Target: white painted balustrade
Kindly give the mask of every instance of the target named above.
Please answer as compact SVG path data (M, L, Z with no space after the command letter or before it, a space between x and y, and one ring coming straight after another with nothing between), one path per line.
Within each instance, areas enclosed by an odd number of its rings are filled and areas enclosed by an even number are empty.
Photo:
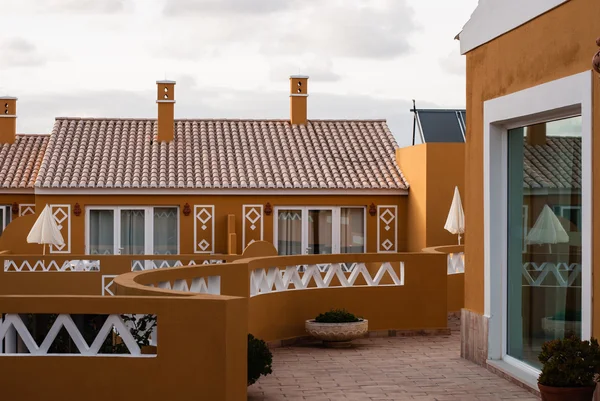
M156 260L132 260L131 265L131 271L141 271L175 267L179 267L199 265L204 265L221 264L225 261L219 259L211 260L206 260L198 262L191 260L187 262L179 260L158 259Z
M462 252L458 253L452 253L448 254L447 259L447 274L449 275L465 273L464 254L465 253Z
M342 263L333 263L325 265L298 265L283 267L273 267L265 269L257 269L252 271L250 281L250 297L271 293L294 290L304 290L312 287L319 288L374 286L404 286L404 262L398 262L400 268L396 271L390 262L382 262L377 272L372 277L364 263L355 263L348 275L348 267ZM393 284L382 284L384 277L388 277ZM357 279L362 276L367 284L358 284ZM337 277L339 284L333 282L333 277Z
M53 260L49 261L39 260L34 261L30 260L4 260L4 271L7 272L96 272L100 271L100 260L67 260L58 262Z
M192 279L190 286L185 279L176 280L173 282L160 282L155 286L162 289L164 289L202 294L221 295L221 276L210 276L205 278L200 277ZM150 287L154 287L154 285L149 285Z
M38 356L47 355L91 356L104 355L132 357L151 357L156 355L142 355L140 348L129 329L131 325L125 322L119 314L108 315L106 321L98 331L91 345L87 343L70 314L59 314L40 345L36 342L19 314L4 314L0 320L0 356L13 355L34 355ZM65 329L79 353L73 354L58 354L48 353L62 328ZM99 352L105 341L114 332L118 333L130 354L104 354ZM17 338L20 338L27 351L17 352ZM155 337L150 343L156 343Z

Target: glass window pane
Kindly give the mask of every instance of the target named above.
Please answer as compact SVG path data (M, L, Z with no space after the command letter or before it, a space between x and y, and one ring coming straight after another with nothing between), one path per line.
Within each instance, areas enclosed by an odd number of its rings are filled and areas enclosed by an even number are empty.
M341 208L340 223L340 253L365 253L365 229L364 222L365 224L364 214L365 212L363 208Z
M3 231L5 226L4 224L4 220L5 208L3 207L1 208L0 209L0 233L1 235Z
M178 254L178 208L158 208L154 208L154 254Z
M308 254L332 254L332 231L333 227L332 210L309 210L308 215Z
M145 253L145 210L121 210L121 254L141 255Z
M278 253L281 255L295 255L302 254L302 210L288 209L290 210L279 210L277 218L278 218Z
M90 244L89 254L114 254L114 210L90 210L89 221L89 246Z
M568 119L511 130L508 135L508 297L507 351L509 355L536 367L540 367L537 357L544 341L562 337L570 331L581 337L581 219L586 217L581 215L581 117Z

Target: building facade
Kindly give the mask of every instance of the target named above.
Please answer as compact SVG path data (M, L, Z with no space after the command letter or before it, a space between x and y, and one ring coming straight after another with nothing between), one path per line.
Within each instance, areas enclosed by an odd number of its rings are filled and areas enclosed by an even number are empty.
M537 357L543 342L573 332L585 339L600 332L600 322L594 306L598 286L594 286L594 263L600 256L596 251L600 236L593 235L600 227L600 222L594 200L600 178L591 172L597 167L593 159L600 150L599 142L591 140L600 123L600 77L591 70L591 58L597 50L595 23L600 17L600 4L592 0L574 0L530 1L526 4L516 1L481 2L460 35L461 49L467 60L467 132L465 164L465 205L467 225L465 247L465 308L462 315L462 352L464 357L504 372L535 389L540 366Z

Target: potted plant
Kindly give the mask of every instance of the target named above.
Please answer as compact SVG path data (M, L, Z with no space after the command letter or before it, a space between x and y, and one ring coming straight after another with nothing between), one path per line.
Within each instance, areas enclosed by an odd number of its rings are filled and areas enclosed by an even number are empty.
M579 333L581 332L581 311L571 309L567 309L552 316L544 317L542 320L542 328L545 334L552 338L563 338L565 334L570 332Z
M368 320L360 318L349 312L343 309L332 309L331 311L324 313L318 315L315 319L306 321L305 326L307 333L316 338L322 340L325 346L332 347L349 347L352 340L363 337L368 331Z
M263 340L255 338L251 333L248 337L247 374L247 385L249 386L255 383L259 379L261 375L265 376L272 373L272 354L268 348L267 344Z
M538 384L543 401L588 401L592 399L596 384L595 377L600 371L600 348L597 340L593 338L589 341L582 341L576 336L572 334L562 339L548 341L542 345L542 350L538 357L542 365L542 370L538 380Z

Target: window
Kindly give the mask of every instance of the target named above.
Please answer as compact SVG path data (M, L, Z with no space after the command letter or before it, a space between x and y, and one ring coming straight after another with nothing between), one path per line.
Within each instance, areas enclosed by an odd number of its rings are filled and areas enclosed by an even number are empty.
M366 234L365 225L365 207L284 207L275 209L276 216L275 225L275 237L274 242L280 255L351 253L365 253L365 238Z
M5 205L1 205L0 208L0 236L4 230L9 223L11 222L12 214L12 210L11 206Z
M124 254L133 255L154 254L167 255L179 253L178 222L178 207L89 207L87 211L87 254Z
M581 116L515 129L508 131L508 262L507 355L536 368L541 367L537 357L545 341L562 337L570 332L582 337L581 322L581 256L582 248L580 239L582 211L581 206L581 132L576 130L581 123ZM530 222L519 212L528 209L531 218ZM523 242L528 246L528 252L523 253Z
M571 223L568 231L580 232L582 227L581 213L581 206L577 205L560 205L558 206L554 206L554 211L556 215L565 219Z

